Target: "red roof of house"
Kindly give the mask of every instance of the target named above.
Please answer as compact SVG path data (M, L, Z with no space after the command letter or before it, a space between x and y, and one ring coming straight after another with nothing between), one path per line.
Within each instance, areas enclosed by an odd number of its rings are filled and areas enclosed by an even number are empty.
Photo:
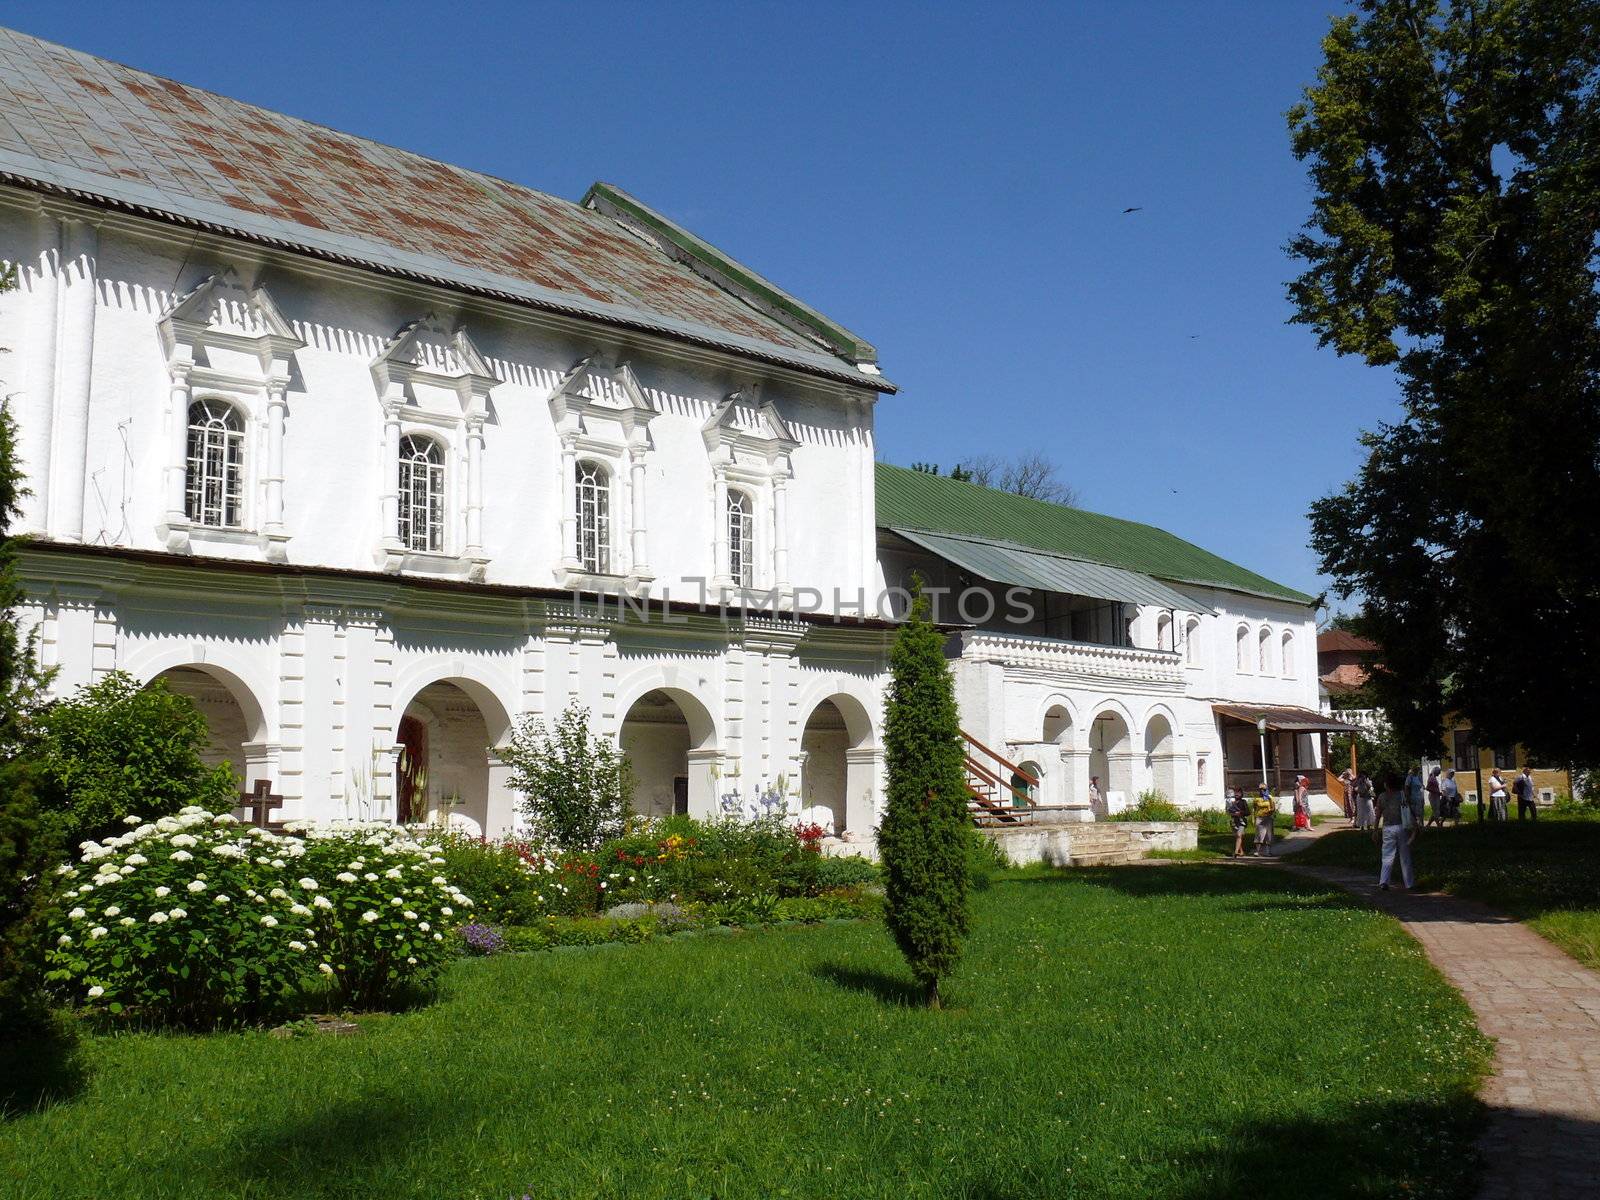
M1330 629L1318 634L1317 649L1319 654L1345 651L1376 652L1379 648L1376 643L1342 629Z

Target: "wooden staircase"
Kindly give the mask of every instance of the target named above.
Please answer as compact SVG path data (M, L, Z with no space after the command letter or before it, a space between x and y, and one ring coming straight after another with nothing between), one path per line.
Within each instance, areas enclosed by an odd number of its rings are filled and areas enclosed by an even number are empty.
M964 762L969 811L976 825L1015 825L1036 814L1064 807L1039 804L1034 796L1040 782L1033 773L1021 767L962 730L966 752Z

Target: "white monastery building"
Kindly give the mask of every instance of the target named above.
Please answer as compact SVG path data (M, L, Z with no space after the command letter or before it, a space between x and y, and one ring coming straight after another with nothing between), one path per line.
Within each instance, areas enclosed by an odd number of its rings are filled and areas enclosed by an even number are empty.
M448 819L490 833L510 828L516 806L497 749L524 715L548 719L576 704L631 757L641 811L705 813L777 785L844 834L868 836L880 809L887 650L912 572L952 593L940 607L973 756L974 801L1035 804L1086 819L1091 774L1114 806L1153 786L1183 804L1220 804L1223 785L1260 779L1263 746L1270 770L1322 777L1315 646L1311 600L1155 529L874 463L877 400L894 392L870 344L615 187L598 183L575 204L0 29L0 256L17 285L0 296L0 371L31 492L22 524L28 615L62 694L119 670L193 696L207 717L214 757L283 798L276 817Z

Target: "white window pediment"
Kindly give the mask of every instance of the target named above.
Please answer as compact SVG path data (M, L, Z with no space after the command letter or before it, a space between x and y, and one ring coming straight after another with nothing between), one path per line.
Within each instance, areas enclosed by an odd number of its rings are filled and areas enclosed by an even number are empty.
M482 546L484 428L490 417L490 390L501 382L464 327L452 328L431 313L400 328L369 366L385 420L384 467L379 564L389 572L411 570L481 579L489 562ZM425 463L416 450L436 446Z
M621 585L636 591L653 578L647 560L645 465L650 446L649 423L656 413L631 365L596 349L559 377L547 399L561 448L562 557L554 573L561 587L600 588Z
M283 521L283 439L294 354L305 347L263 286L246 286L232 267L210 275L175 300L156 322L170 377L164 460L165 478L163 516L157 531L169 551L189 553L197 541L228 547L231 554L254 544L269 560L286 561L289 536ZM197 457L191 431L191 407L197 397L225 406L237 415L239 429Z
M727 593L776 590L780 596L788 595L786 489L791 473L791 456L798 443L772 401L763 395L760 383L752 383L728 395L719 403L701 429L713 474L713 587Z

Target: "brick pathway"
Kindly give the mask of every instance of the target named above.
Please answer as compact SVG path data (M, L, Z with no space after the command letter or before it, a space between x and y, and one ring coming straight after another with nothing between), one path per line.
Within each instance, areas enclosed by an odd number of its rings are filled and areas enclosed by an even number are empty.
M1469 1002L1484 1033L1496 1039L1495 1072L1482 1091L1490 1116L1479 1142L1486 1168L1478 1200L1563 1200L1600 1197L1600 977L1512 919L1475 903L1440 894L1409 894L1377 890L1375 873L1283 863L1281 868L1343 887L1401 921L1422 945L1435 965Z

